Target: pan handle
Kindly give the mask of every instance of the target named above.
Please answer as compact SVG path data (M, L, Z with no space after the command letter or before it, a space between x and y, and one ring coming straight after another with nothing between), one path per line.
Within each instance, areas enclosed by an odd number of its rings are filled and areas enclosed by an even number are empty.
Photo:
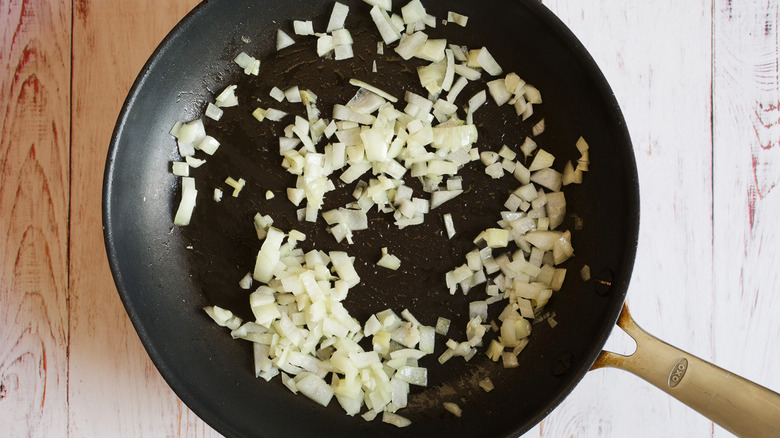
M780 394L729 372L653 337L638 326L631 316L625 303L616 324L636 341L636 350L630 357L603 350L591 368L614 367L633 373L687 405L734 434L743 437L777 437L780 432Z

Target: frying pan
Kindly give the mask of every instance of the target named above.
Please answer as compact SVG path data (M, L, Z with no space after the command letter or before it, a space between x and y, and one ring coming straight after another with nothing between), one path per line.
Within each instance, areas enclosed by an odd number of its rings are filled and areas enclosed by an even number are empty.
M356 58L344 69L330 61L306 57L313 44L301 41L282 55L273 53L277 28L291 33L292 19L315 19L315 29L322 29L333 1L291 0L212 0L200 4L164 39L136 79L117 121L106 164L103 200L104 233L110 265L121 299L149 355L169 385L196 414L225 436L518 436L537 423L565 398L590 368L616 366L640 375L737 434L761 436L780 430L780 396L667 345L640 330L631 319L624 302L636 250L639 221L638 181L632 147L622 114L606 80L581 44L552 13L535 1L496 1L489 4L465 0L427 3L428 11L440 18L450 9L469 16L468 28L452 34L453 24L433 31L472 48L487 45L506 72L513 71L542 90L544 101L532 122L545 118L546 130L539 140L561 160L575 159L573 144L581 135L591 144L591 169L582 185L567 189L568 215L563 227L572 230L577 256L566 264L570 271L563 288L548 305L559 325L537 324L517 369L504 369L480 354L467 364L459 359L436 365L443 339L437 339L437 351L421 363L430 368L428 388L414 390L402 414L413 421L406 429L346 416L334 401L327 409L287 390L277 379L267 382L254 377L251 347L212 322L200 308L216 304L249 316L247 295L236 282L252 267L259 245L250 219L256 211L271 214L281 229L301 228L317 249L346 249L357 257L362 284L351 291L345 306L360 320L384 308L409 309L425 324L433 325L439 315L453 318L453 338L461 336L468 301L476 296L451 296L443 290L442 273L461 261L475 233L496 221L489 213L502 204L512 182L478 183L480 168L465 168L463 181L473 181L470 193L444 205L439 212L454 214L459 236L451 241L442 237L441 227L431 220L409 232L396 230L380 217L372 217L372 231L357 236L359 245L338 246L320 228L297 222L282 190L293 181L281 171L274 150L280 127L253 122L236 110L226 110L225 121L207 126L224 143L213 159L194 173L201 189L191 226L175 228L171 223L181 191L170 170L170 162L179 160L174 140L168 133L173 123L201 117L203 109L225 85L240 81L239 100L267 102L270 86L306 85L324 102L353 92L340 71L352 71L394 91L410 85L410 72L388 68L370 77L371 49L358 45L378 39L363 2L342 1L352 8L346 25L356 36ZM480 148L497 148L505 142L515 147L530 129L488 105L474 116L480 127ZM601 351L616 322L637 340L637 352L628 357ZM228 176L247 178L247 187L240 197L213 202L210 191ZM260 55L263 73L256 79L244 77L231 62L239 51ZM387 246L403 260L400 272L390 273L372 268L380 246ZM447 400L462 406L463 416L457 419L440 407ZM487 394L476 383L489 375L497 389ZM594 277L584 282L576 273L586 263ZM346 199L335 196L327 201L342 206ZM281 195L266 201L265 190Z

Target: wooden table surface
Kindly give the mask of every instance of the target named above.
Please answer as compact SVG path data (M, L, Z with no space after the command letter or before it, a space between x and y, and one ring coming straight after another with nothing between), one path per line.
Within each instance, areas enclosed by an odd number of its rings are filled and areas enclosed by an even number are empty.
M47 437L211 437L219 435L194 415L165 384L145 352L119 300L107 265L101 229L101 190L104 161L114 123L131 82L156 45L197 0L160 1L148 0L0 0L0 111L0 359L0 435ZM778 0L707 0L632 2L601 0L544 0L544 4L574 31L602 68L623 109L634 144L641 186L641 232L629 300L635 318L646 330L679 347L770 388L780 391L780 234L777 229L780 202L780 99ZM590 371L565 402L526 436L565 437L680 437L729 436L727 432L639 379L617 369ZM629 345L617 329L607 345L620 351Z

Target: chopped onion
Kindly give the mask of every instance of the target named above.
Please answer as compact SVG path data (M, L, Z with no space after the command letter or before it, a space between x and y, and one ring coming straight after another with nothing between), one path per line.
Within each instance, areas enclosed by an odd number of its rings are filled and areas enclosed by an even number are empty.
M394 103L398 101L398 99L390 94L380 89L360 80L352 78L349 81L350 84L367 90L372 92L388 100L389 101Z
M443 407L448 411L457 417L461 417L462 413L462 409L456 404L451 402L443 402Z
M332 32L332 31L344 28L345 21L349 11L349 7L348 6L338 2L335 2L326 28L326 32Z
M400 39L400 34L391 22L386 10L376 5L370 10L370 15L380 33L381 36L385 44L390 44Z
M487 73L493 76L497 76L502 74L502 69L490 53L486 47L482 47L478 52L475 59L478 65L484 69Z
M392 270L396 270L400 267L401 263L399 258L391 254L389 254L386 247L383 247L381 251L382 251L382 255L380 259L377 263L378 266L384 267Z
M277 51L281 50L296 43L292 38L280 29L277 32L277 40L276 47Z
M383 414L382 421L386 423L391 424L400 428L409 426L412 422L406 418L394 413L388 411L384 411Z
M172 173L177 176L185 177L189 176L189 169L190 167L187 162L172 162ZM186 157L189 158L191 157Z
M448 11L447 17L447 21L455 23L463 27L466 27L468 19L468 17L451 11Z
M307 21L295 20L293 21L294 33L297 35L312 35L314 34L312 21Z
M216 121L220 120L223 114L223 110L217 106L212 103L208 103L205 113L206 116Z
M189 225L194 208L196 204L197 191L195 187L195 180L191 177L184 177L181 179L182 183L182 197L174 219L174 225L183 226Z
M216 98L216 106L221 107L232 107L238 105L238 100L235 94L235 91L238 85L228 85Z

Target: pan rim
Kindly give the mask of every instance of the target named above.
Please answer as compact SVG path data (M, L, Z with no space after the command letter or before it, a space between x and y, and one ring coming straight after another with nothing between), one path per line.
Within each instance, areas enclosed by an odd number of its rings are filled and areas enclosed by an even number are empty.
M197 20L207 14L220 1L206 0L199 4L180 20L155 49L134 81L122 106L111 138L104 171L102 202L103 235L111 273L124 307L146 351L166 382L181 400L201 418L216 430L230 436L241 433L199 402L198 398L171 370L139 315L135 304L132 300L123 273L119 270L120 256L115 245L114 236L119 232L115 229L112 214L113 208L112 195L115 189L113 179L119 139L123 136L127 120L132 111L134 103L155 65L161 58L161 54ZM629 217L633 220L625 226L634 233L628 233L622 253L625 260L620 271L613 273L616 279L608 308L609 319L592 342L586 366L582 366L567 377L568 382L550 402L547 408L525 422L532 426L516 432L521 433L537 424L561 403L581 381L594 362L614 327L625 299L635 260L639 234L639 190L637 169L632 145L625 121L613 91L595 61L568 27L543 4L533 1L521 1L525 6L544 19L549 29L570 46L591 76L589 80L594 84L594 88L611 104L609 114L616 126L615 133L626 147L626 156L632 159L623 163L632 188L627 192L628 208L637 213Z

